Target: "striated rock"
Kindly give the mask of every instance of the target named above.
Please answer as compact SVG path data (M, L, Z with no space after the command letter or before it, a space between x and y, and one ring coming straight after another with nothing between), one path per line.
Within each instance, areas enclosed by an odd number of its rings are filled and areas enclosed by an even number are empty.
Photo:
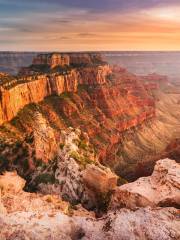
M77 92L78 84L102 84L106 82L106 77L111 70L110 70L109 66L101 66L97 67L93 67L89 70L88 68L78 72L74 69L65 74L59 74L61 73L53 74L49 74L21 77L17 79L13 78L0 85L0 126L5 122L9 121L14 118L21 109L28 104L33 103L38 103L42 101L47 97L55 94L58 95L65 92Z
M107 83L107 76L112 73L112 71L109 65L102 65L104 66L90 67L85 67L81 69L79 69L79 82L80 84L93 85L97 85L97 84L101 85Z
M25 84L18 81L17 86L12 86L8 88L3 87L2 92L2 108L0 111L0 121L3 123L11 119L18 114L17 118L12 122L16 129L13 126L13 131L21 131L17 134L22 135L34 131L34 125L38 125L38 121L36 121L36 112L39 112L54 130L55 135L59 136L59 130L70 126L79 127L87 132L90 138L91 143L96 147L98 158L109 166L114 167L118 163L114 162L119 158L114 153L119 152L117 148L122 142L125 131L135 128L150 120L155 118L155 107L153 98L146 90L143 84L140 82L139 77L117 68L115 70L106 64L101 66L96 66L84 67L77 70L71 70L68 75L54 74L34 76L24 77ZM33 150L36 145L39 153L35 156L43 156L42 152L46 149L50 150L49 156L51 156L51 151L48 145L41 150L35 142L35 146L30 146ZM23 109L23 111L19 112L20 109L31 102L35 102L37 107L31 108L31 111L25 111L29 106ZM38 129L33 136L38 136ZM4 151L3 156L7 156ZM45 142L43 137L42 143ZM18 101L14 101L17 97ZM27 114L27 119L24 115ZM59 97L53 95L60 95ZM33 159L35 155L30 158ZM43 101L46 96L47 98Z
M16 193L20 192L24 188L26 181L19 176L18 177L17 172L6 172L2 175L0 175L0 189L3 189L1 190L6 192L8 191Z
M74 71L67 75L63 76L56 77L55 75L49 76L45 75L41 75L34 78L30 77L29 81L28 78L25 83L17 84L8 89L3 86L0 86L0 125L7 121L9 121L16 116L20 109L21 109L26 105L32 103L37 103L44 100L44 98L54 94L60 94L64 92L72 92L77 91L77 83L78 79Z
M69 70L65 73L59 72L49 74L21 77L4 84L2 90L2 97L0 107L0 122L5 124L0 130L1 141L2 143L0 152L3 159L8 159L10 163L15 163L22 166L25 159L32 162L37 160L34 154L34 145L26 142L22 144L18 151L16 144L16 137L20 143L26 139L38 123L34 117L38 111L47 120L48 124L54 131L55 136L58 142L61 129L66 129L70 126L77 128L77 127L88 133L90 141L94 146L100 161L109 166L119 175L130 181L142 176L151 174L156 160L163 158L170 157L177 160L179 156L178 146L172 144L174 139L179 139L179 99L178 94L165 94L161 91L145 84L141 77L135 75L122 68L118 67L113 68L101 63L88 65ZM30 148L32 153L30 157L23 153L27 150L27 145L31 145ZM46 149L51 152L51 150L47 144ZM148 79L146 84L152 84ZM175 154L173 154L175 148L177 149ZM9 124L7 121L13 119ZM29 167L25 167L26 172ZM37 103L27 105L33 102ZM14 101L17 97L18 101Z
M156 164L152 176L148 177L141 178L134 182L126 184L117 188L112 198L110 208L125 207L132 208L136 207L155 206L180 206L180 165L173 160L167 159L159 160Z

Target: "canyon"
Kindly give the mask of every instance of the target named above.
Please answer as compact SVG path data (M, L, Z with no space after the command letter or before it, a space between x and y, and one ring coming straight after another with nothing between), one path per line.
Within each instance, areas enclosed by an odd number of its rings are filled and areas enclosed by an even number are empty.
M65 239L178 239L179 233L178 209L180 204L179 193L180 127L180 98L178 86L169 81L167 76L156 74L139 76L132 73L120 66L110 66L99 53L72 53L67 56L65 65L63 55L56 53L48 54L38 56L27 66L20 69L18 74L13 76L5 73L0 74L0 173L0 187L1 191L0 212L0 226L5 226L1 236L8 236L7 239L12 239L16 236L20 239L28 235L27 225L30 233L29 239L56 239L60 236ZM42 230L43 226L46 226L41 237L37 232ZM37 227L34 234L32 230L33 225ZM25 205L20 205L25 200Z

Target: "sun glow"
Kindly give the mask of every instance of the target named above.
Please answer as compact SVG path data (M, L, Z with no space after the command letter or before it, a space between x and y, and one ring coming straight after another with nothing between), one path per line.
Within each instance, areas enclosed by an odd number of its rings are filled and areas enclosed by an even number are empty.
M161 20L166 20L171 21L180 22L180 6L172 6L174 7L158 8L154 8L150 10L146 11L145 10L145 14L151 16L149 17L155 18Z

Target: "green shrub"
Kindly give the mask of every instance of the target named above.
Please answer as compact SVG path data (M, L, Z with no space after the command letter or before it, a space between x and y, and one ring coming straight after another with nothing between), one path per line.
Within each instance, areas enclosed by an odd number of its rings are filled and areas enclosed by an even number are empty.
M70 158L71 156L75 161L79 162L77 163L79 164L85 168L87 164L91 164L94 162L92 161L87 157L86 156L82 156L78 153L74 151L73 150L70 154Z
M83 141L80 141L79 145L79 149L80 148L84 150L87 150L88 148L87 144L86 144L85 140L81 140Z
M45 173L43 174L42 174L36 177L35 181L37 185L41 183L45 183L45 184L49 183L53 184L55 181L55 177L54 176L49 174L50 173Z

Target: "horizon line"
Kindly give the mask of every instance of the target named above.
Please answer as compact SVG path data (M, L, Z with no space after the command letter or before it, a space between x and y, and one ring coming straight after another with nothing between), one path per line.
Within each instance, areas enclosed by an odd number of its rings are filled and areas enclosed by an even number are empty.
M79 50L75 51L73 50L74 51L68 50L70 51L58 50L52 50L48 51L46 50L42 51L34 50L0 50L0 52L9 53L47 53L54 52L71 53L83 53L100 52L180 52L180 49L176 50Z

